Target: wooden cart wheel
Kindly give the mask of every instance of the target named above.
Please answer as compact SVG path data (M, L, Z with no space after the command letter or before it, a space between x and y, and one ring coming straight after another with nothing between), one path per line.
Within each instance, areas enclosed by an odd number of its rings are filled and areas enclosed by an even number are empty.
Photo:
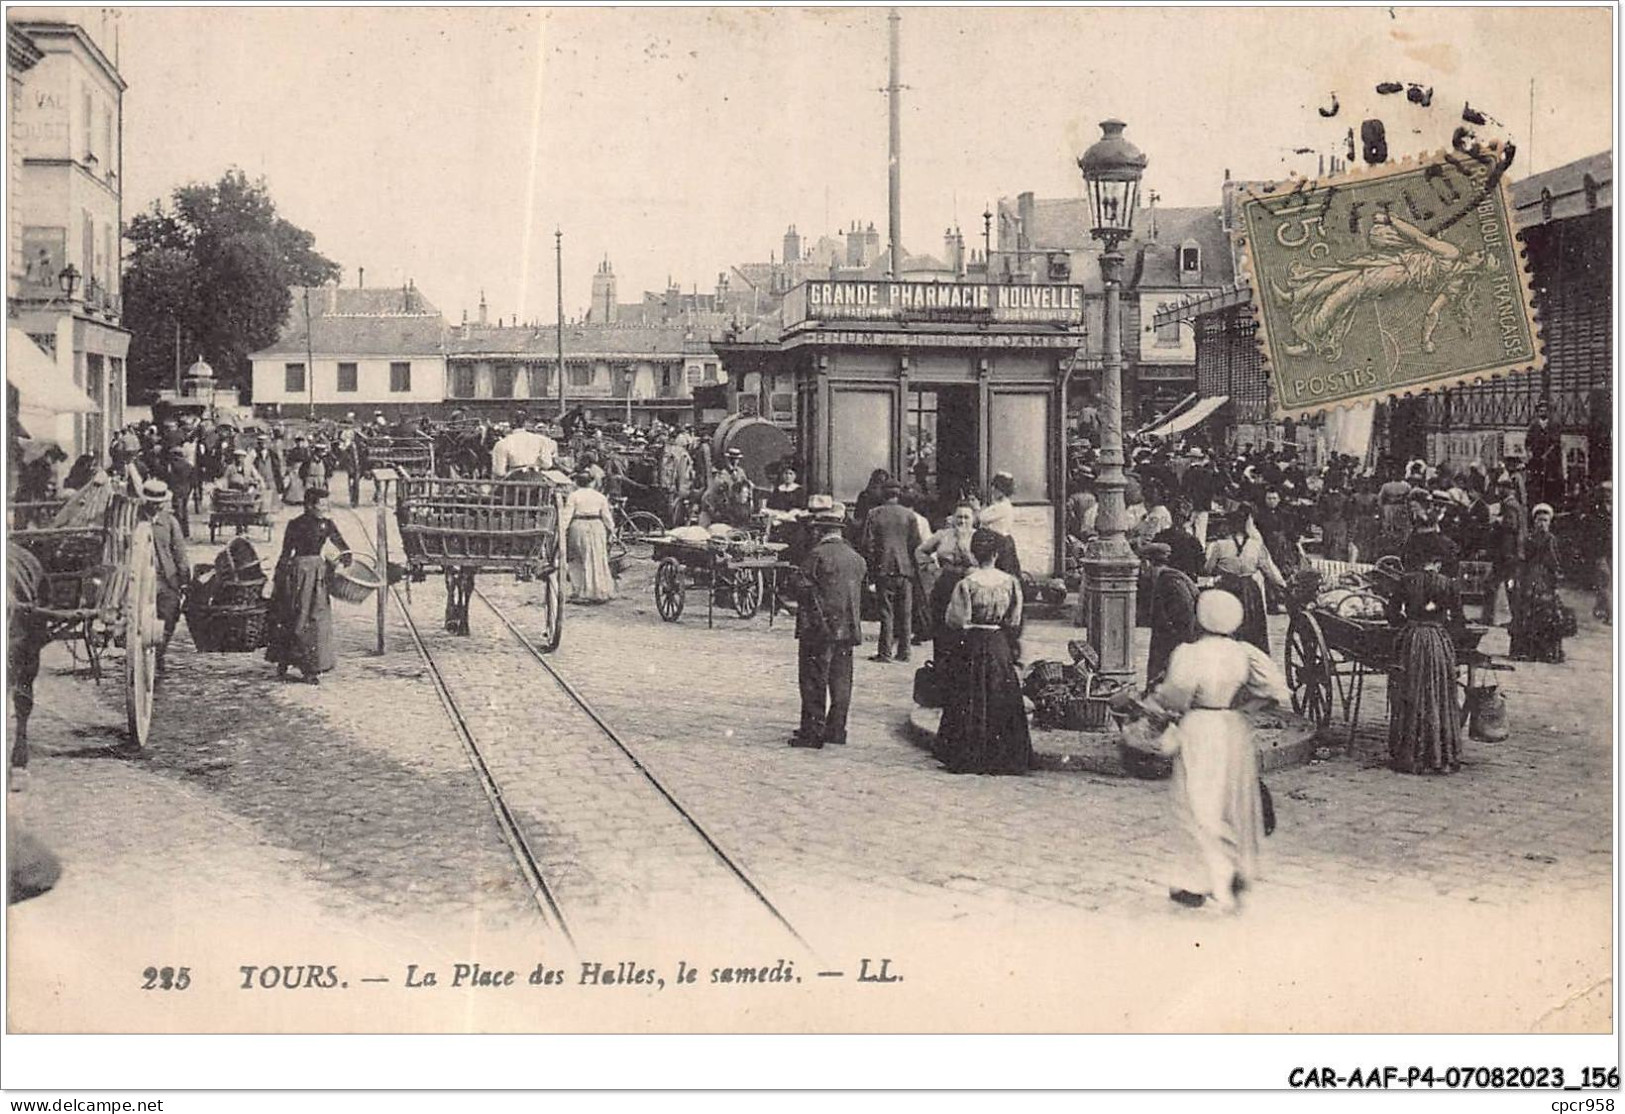
M675 622L681 616L685 602L685 590L681 564L674 558L668 557L661 562L657 569L654 582L654 593L657 610L664 621Z
M564 612L563 573L556 564L543 579L543 592L541 604L543 609L543 636L539 648L545 652L556 650L562 642L562 628Z
M652 556L654 539L664 535L666 531L664 525L659 517L650 512L641 510L628 513L620 531L620 537L630 555L644 560Z
M1330 722L1332 711L1332 678L1330 654L1319 624L1308 610L1293 612L1287 636L1285 663L1285 673L1294 711L1313 722L1318 732L1324 730Z
M150 522L140 522L132 532L128 554L130 573L121 610L125 637L124 689L130 745L145 748L149 736L154 699L157 648L162 638L162 628L156 612L157 574Z
M737 615L743 619L750 619L756 615L760 606L762 595L762 586L759 569L745 569L735 572L732 594L732 605Z

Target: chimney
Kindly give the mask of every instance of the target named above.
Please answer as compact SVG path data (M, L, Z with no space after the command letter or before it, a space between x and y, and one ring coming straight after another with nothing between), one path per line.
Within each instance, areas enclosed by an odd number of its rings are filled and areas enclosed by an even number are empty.
M358 267L358 289L364 289L364 283L365 267Z
M478 307L478 322L481 326L485 326L488 322L488 309L484 291L482 288L480 301Z

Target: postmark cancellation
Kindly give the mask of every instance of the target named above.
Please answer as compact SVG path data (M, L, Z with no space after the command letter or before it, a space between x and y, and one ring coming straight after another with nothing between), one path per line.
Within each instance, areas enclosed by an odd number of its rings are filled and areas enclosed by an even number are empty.
M1275 408L1283 416L1493 377L1538 366L1543 357L1530 284L1517 236L1507 175L1513 149L1491 147L1457 150L1331 179L1252 187L1243 197L1235 231L1239 253L1249 273L1259 341L1274 390Z

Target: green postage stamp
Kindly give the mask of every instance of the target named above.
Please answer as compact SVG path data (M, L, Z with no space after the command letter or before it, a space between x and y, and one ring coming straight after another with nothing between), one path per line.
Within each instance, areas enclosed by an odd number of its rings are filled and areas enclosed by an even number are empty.
M1529 282L1521 258L1505 171L1511 160L1495 148L1451 151L1433 158L1379 167L1343 177L1254 188L1244 198L1235 234L1250 276L1258 332L1279 415L1288 415L1395 394L1440 388L1538 366L1541 354Z

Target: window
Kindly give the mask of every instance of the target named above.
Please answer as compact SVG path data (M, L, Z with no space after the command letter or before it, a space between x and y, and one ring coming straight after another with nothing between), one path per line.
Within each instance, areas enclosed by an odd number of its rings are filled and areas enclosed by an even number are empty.
M1179 347L1181 342L1180 332L1181 324L1177 321L1155 327L1155 345L1160 348ZM1157 311L1161 312L1169 307L1169 303L1160 303L1157 307Z
M465 399L474 397L476 390L476 374L474 366L469 364L457 364L452 367L452 376L451 393L454 398Z
M390 392L402 393L411 391L411 364L407 362L390 362Z
M830 449L833 491L837 498L852 499L864 488L873 469L892 467L894 395L890 392L839 389L831 392Z
M285 368L285 393L304 393L306 389L306 382L305 377L306 369L304 363L286 363Z
M708 383L713 383L718 381L718 365L714 362L706 362L704 366L704 380Z
M1189 274L1199 272L1201 268L1200 255L1200 247L1192 244L1186 244L1180 248L1180 269L1182 273Z
M664 390L669 390L672 386L672 368L668 366L662 368L661 375L661 385Z
M109 175L115 174L113 163L116 153L113 138L114 131L113 110L111 106L107 106L102 116L102 143L103 159L107 164L103 169Z
M494 367L492 379L492 398L513 399L515 392L516 374L517 368L511 364L501 364Z
M549 364L533 363L527 368L529 385L528 392L530 398L542 398L547 396L549 390L550 372Z
M1048 450L1052 435L1049 419L1050 395L1035 393L996 393L991 396L989 408L989 475L1003 470L1015 478L1015 503L1041 503L1049 500Z
M94 154L93 133L93 99L90 91L87 87L83 93L82 101L83 125L82 133L83 139L83 148L82 155L87 156Z
M573 365L568 367L570 385L576 387L583 387L590 386L593 381L593 368L589 365Z
M358 391L358 377L357 364L353 362L340 362L337 366L337 390L346 394Z

